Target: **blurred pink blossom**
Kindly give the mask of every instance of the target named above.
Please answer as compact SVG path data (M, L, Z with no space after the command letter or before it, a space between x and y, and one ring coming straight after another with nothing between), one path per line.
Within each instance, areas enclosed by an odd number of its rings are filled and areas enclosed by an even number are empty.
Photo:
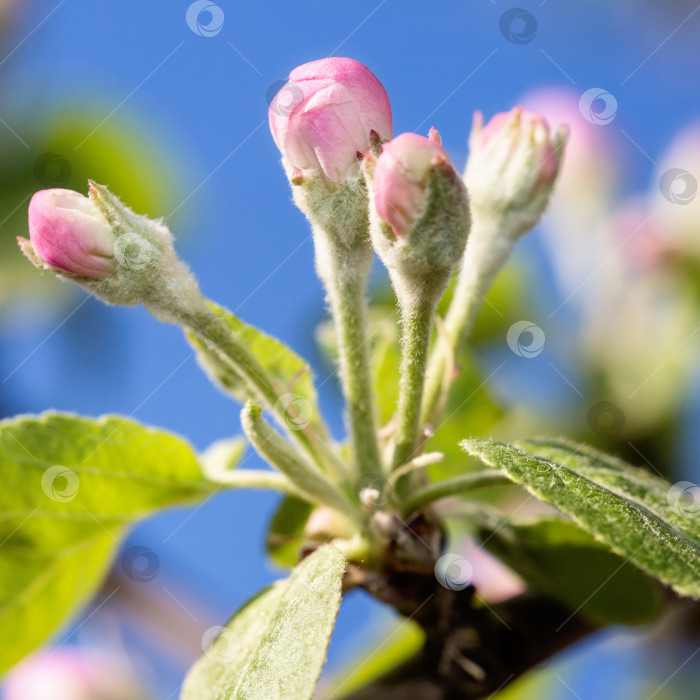
M8 673L4 687L4 700L143 700L145 696L130 678L130 671L102 652L80 650L74 647L65 647L58 649L39 652L26 658Z

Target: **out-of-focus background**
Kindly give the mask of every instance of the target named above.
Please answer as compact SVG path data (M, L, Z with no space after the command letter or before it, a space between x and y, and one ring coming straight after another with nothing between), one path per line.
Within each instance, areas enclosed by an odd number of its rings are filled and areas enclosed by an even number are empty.
M159 325L141 309L107 308L66 284L37 273L18 252L13 238L26 234L26 209L32 192L57 185L85 192L87 176L108 185L138 212L165 218L207 295L284 341L312 362L320 387L321 401L337 435L342 436L342 407L333 370L316 347L316 326L326 318L307 223L294 207L267 124L267 105L293 66L328 55L349 56L367 64L385 85L393 105L396 133L437 128L457 168L464 167L472 112L480 108L487 118L520 102L570 126L572 138L563 176L545 223L521 242L479 318L472 363L475 397L450 433L435 437L458 460L455 441L471 434L515 436L537 432L573 435L666 474L673 481L699 481L700 351L700 90L700 6L693 1L519 0L518 8L503 0L444 1L430 5L411 1L199 2L188 18L189 0L102 0L0 0L0 415L55 409L90 414L119 413L182 433L199 448L238 431L238 408L207 382L178 329ZM136 686L153 700L176 699L184 672L219 624L262 586L281 575L265 561L263 542L276 497L257 493L221 493L196 509L168 512L135 528L99 598L13 683L39 679L55 691L91 674ZM669 645L659 629L619 629L597 634L499 698L538 697L555 700L696 698L700 661L697 636ZM329 653L329 675L383 636L392 615L359 592L345 601ZM379 266L375 292L380 303L391 304Z

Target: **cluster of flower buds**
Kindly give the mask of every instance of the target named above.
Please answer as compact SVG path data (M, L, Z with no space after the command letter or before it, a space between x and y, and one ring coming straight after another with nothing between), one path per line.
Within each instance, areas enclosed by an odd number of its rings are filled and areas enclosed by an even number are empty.
M485 127L478 112L470 140L470 155L464 179L457 174L435 128L427 138L409 132L392 139L392 111L385 88L368 68L349 58L326 58L297 67L269 106L269 122L297 203L313 225L317 269L325 284L336 324L343 386L350 408L350 421L359 469L370 474L383 468L374 421L366 332L365 289L375 251L388 268L403 313L403 361L399 412L396 465L410 457L413 448L432 320L438 302L447 287L452 269L462 261L462 273L444 327L457 344L473 310L517 237L538 222L547 202L561 164L565 130L553 136L541 115L519 109L496 115ZM36 266L75 282L106 302L127 305L143 304L158 318L200 330L211 314L188 267L176 256L171 235L164 223L136 215L104 187L91 183L88 197L64 189L37 192L29 207L30 240L18 240L24 253ZM443 367L439 367L435 386L442 386Z

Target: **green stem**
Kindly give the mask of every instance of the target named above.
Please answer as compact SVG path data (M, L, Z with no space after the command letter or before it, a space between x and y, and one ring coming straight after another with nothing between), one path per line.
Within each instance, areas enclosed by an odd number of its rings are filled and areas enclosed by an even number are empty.
M367 241L363 239L351 245L341 245L319 228L314 227L318 273L325 285L336 330L342 388L347 402L351 438L354 446L357 474L381 474L383 470L378 444L373 387L370 368L365 292L373 257L372 250Z
M307 499L322 505L326 505L352 517L356 523L362 522L362 515L358 505L356 505L318 468L304 459L296 450L265 422L261 408L249 401L241 412L241 419L243 430L253 446L270 464L284 474L297 489L307 495Z
M415 456L419 436L421 407L432 324L438 297L430 290L414 290L409 294L401 294L402 324L402 354L398 405L397 412L397 424L392 462L392 470L399 468Z
M444 320L441 336L437 340L428 364L425 395L422 410L422 421L435 427L440 421L445 408L447 395L454 373L454 359L466 342L472 330L485 296L509 254L512 242L505 236L498 236L501 225L500 219L475 216L462 268L458 277L452 300ZM499 240L508 242L494 247Z
M306 498L305 494L291 483L285 476L271 471L235 469L225 472L212 481L215 483L234 488L275 490L293 496L300 498Z
M477 490L482 488L511 485L514 483L506 476L497 470L485 470L478 472L466 473L452 478L432 483L425 487L412 493L402 504L402 512L406 516L435 501L461 493Z

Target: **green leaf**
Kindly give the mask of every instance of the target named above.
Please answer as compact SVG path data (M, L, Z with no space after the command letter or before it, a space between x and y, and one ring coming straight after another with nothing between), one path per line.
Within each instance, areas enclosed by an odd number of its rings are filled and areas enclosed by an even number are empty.
M3 485L0 498L0 672L6 669L44 641L52 633L93 596L105 576L120 537L132 522L171 505L195 502L214 489L202 476L194 450L184 441L163 431L145 428L127 419L109 416L97 420L51 413L36 417L20 417L0 423L0 474Z
M555 516L519 519L511 517L500 521L496 527L490 526L482 529L480 536L489 550L526 580L530 588L554 597L597 624L640 624L650 621L660 610L660 593L658 584L633 565L609 551L607 547L572 522Z
M316 396L309 365L282 342L243 322L228 310L208 301L208 306L215 318L223 322L224 326L246 349L255 359L266 373L272 384L276 386L279 394L287 397L283 411L287 410L287 404L295 405L294 398L286 395L296 395L303 400L296 404L297 410L301 411L301 419L310 421L320 435L325 435L326 431L318 410ZM237 373L231 364L222 360L216 350L216 337L208 344L199 339L191 332L186 332L188 339L197 352L198 361L212 380L239 402L244 403L250 399L256 400L260 398L241 375ZM212 324L214 333L223 331Z
M532 494L567 514L582 528L623 558L672 587L682 595L700 597L700 521L693 512L686 515L669 482L589 448L579 449L564 441L527 440L511 445L485 440L472 439L461 442L462 448L489 465L499 468L517 483L523 484Z
M284 568L293 568L299 560L299 554L303 539L303 535L306 524L315 506L310 502L291 496L286 496L282 501L274 515L269 529L266 542L268 555L275 564Z
M278 582L247 603L231 620L204 655L195 664L185 680L181 700L273 700L277 698L288 700L311 700L325 659L329 641L340 604L342 580L346 564L344 557L332 547L324 546L305 559L286 580Z

